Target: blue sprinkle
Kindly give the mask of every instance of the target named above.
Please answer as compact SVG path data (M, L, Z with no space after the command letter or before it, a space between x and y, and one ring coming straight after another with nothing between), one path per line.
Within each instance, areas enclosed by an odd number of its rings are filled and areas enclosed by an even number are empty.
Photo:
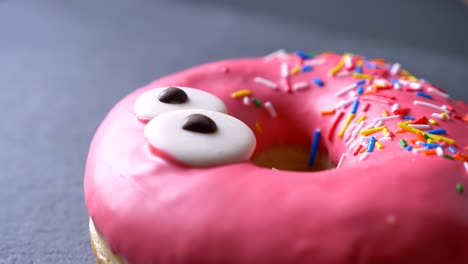
M407 152L408 151L412 151L413 147L409 145L409 146L406 147Z
M364 60L364 64L368 67L372 69L376 69L377 67L376 65L367 60Z
M367 80L364 79L357 81L356 84L357 85L360 86L358 85L363 85L367 82L365 81Z
M373 152L375 145L376 140L374 136L372 136L369 141L369 143L368 147L367 152Z
M309 72L314 68L310 65L304 65L302 68L302 72Z
M432 144L423 142L421 145L429 149L434 149L438 147L443 147L439 144Z
M452 152L454 154L458 153L457 152L455 148L451 146L448 147L450 148L448 148L450 152Z
M314 77L312 81L317 85L321 87L324 86L324 82L318 78L316 77Z
M299 57L304 60L311 59L312 57L311 55L301 51L295 51L295 54Z
M361 86L359 86L357 92L358 95L362 95L364 92L364 88Z
M352 114L356 114L358 106L359 106L359 100L355 99L352 106L351 112Z
M362 74L363 72L362 66L356 66L356 68L355 72L359 74Z
M313 167L316 157L319 145L320 135L320 129L316 129L314 133L312 145L310 154L308 164L309 167Z
M419 91L415 93L417 94L415 95L426 98L431 99L433 98L432 95L422 92Z
M390 81L394 84L399 84L399 81L397 79L391 78Z
M416 119L414 117L410 116L403 116L402 119L407 120L415 121L414 120Z
M442 129L437 129L433 130L427 131L427 134L446 134L446 130Z

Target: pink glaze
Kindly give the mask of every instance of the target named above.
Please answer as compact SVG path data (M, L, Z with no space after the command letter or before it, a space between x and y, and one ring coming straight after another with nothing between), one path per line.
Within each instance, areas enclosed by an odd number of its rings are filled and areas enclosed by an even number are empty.
M331 142L325 138L339 110L333 115L321 115L319 111L333 108L341 98L334 96L337 91L357 80L353 77L330 77L329 70L337 64L341 56L327 53L320 56L328 61L323 65L316 65L312 71L289 76L287 82L281 80L280 64L286 60L292 69L301 60L293 55L286 59L243 59L218 62L197 67L159 80L130 94L115 106L98 129L90 148L84 184L87 209L96 226L116 254L120 255L130 263L218 263L255 264L263 263L364 264L415 264L468 263L468 193L458 193L455 186L461 184L468 189L468 176L461 161L407 152L398 143L401 138L408 140L416 137L409 133L396 133L393 141L383 142L384 149L376 149L364 160L359 162L345 146L344 141L336 136L349 114L351 106L344 109L345 115L338 125ZM321 145L328 150L331 160L336 163L344 152L349 153L338 169L315 172L276 171L258 167L249 162L200 169L178 166L155 155L149 148L143 136L144 123L137 120L132 111L134 102L139 95L152 88L175 85L199 88L214 94L224 101L230 114L242 120L255 131L254 123L259 122L265 132L257 135L256 155L275 143L310 144L314 130L320 127L322 134ZM431 100L420 97L402 88L381 90L378 95L395 96L397 100L376 96L365 97L396 102L403 108L411 108L410 115L417 118L430 115L437 110L413 105L413 100L427 101L438 105L449 104L459 116L465 116L467 111L454 101L437 95ZM452 118L446 121L438 120L440 127L447 130L446 136L456 140L456 150L466 155L468 124L462 120ZM279 115L272 119L266 109L243 105L242 100L230 98L231 92L245 88L252 89L253 96L264 102L271 101ZM368 121L380 116L383 110L390 111L392 105L361 100L356 117L348 129L352 128L368 102L371 106L366 113ZM279 83L279 89L275 91L252 80L258 76ZM284 83L292 84L306 81L310 88L286 93ZM400 119L384 123L394 133ZM326 83L322 88L309 81L316 76ZM364 73L370 73L371 69L364 67ZM430 85L423 82L424 90Z

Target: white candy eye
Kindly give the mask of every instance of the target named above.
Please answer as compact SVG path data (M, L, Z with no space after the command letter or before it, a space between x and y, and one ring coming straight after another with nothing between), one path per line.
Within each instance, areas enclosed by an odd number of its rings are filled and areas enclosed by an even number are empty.
M134 103L134 112L139 119L144 120L150 120L160 114L165 112L183 109L205 109L219 112L226 113L226 106L219 98L207 92L197 89L186 87L161 87L143 93Z
M255 148L256 142L255 136L248 126L241 121L229 115L209 110L191 109L184 109L161 114L151 120L145 127L144 134L151 147L157 150L165 153L176 160L188 165L195 167L203 167L227 164L249 160Z

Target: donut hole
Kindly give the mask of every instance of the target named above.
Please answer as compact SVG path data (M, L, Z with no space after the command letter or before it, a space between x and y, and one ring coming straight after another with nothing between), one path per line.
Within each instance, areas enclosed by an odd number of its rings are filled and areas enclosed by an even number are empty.
M309 167L308 164L310 153L310 146L294 144L276 144L267 148L259 154L253 156L251 160L254 164L260 167L291 171L321 171L336 168L336 165L331 162L328 153L325 149L320 149L317 154L313 167Z

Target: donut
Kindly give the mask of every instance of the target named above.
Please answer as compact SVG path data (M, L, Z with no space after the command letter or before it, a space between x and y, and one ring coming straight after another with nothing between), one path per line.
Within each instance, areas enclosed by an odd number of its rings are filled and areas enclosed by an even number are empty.
M452 99L446 91L428 81L416 77L399 64L355 54L288 52L281 50L263 57L226 60L194 67L160 79L129 94L112 109L99 127L90 146L84 178L85 203L89 216L91 243L98 263L210 263L257 264L261 263L366 264L413 264L468 263L468 197L465 189L468 185L468 105Z

